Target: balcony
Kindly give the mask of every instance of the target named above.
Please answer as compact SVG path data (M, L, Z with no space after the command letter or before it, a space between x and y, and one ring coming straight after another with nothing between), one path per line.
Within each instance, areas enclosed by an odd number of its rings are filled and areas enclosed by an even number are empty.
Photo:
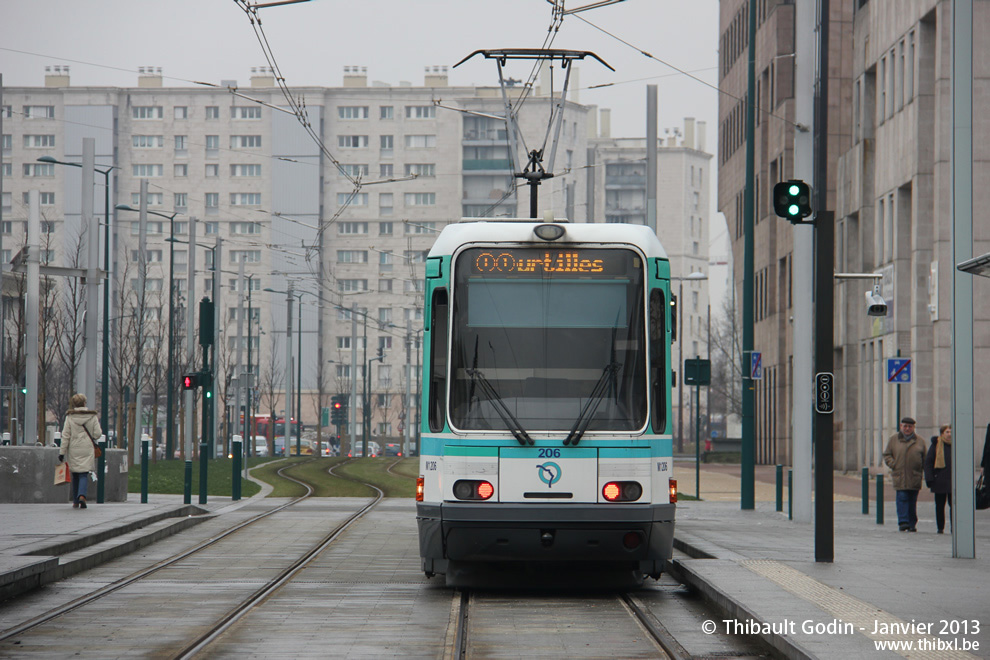
M485 159L469 160L465 159L462 165L464 171L468 170L472 171L485 170L499 171L503 172L512 170L512 162L508 159Z

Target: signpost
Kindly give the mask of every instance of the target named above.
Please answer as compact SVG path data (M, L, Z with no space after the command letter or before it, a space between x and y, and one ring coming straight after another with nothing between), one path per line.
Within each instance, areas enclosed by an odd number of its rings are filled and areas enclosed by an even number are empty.
M898 350L898 358L886 358L886 373L887 383L898 385L909 384L912 382L912 362L911 358L904 358L900 356L900 350ZM901 417L900 394L900 387L898 387L896 401L896 413L898 425L900 422Z
M750 356L751 356L750 363L750 380L762 380L762 352L751 351Z
M687 359L684 363L684 383L688 385L695 385L696 393L695 418L696 476L696 496L700 501L700 386L710 386L711 378L711 368L709 360L698 357L694 359Z

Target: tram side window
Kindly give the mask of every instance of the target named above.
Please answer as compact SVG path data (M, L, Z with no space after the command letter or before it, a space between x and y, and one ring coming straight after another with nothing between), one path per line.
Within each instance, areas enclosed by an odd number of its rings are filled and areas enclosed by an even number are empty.
M442 432L445 424L445 411L447 363L448 329L448 295L446 289L438 289L433 292L431 316L432 321L430 354L431 358L429 384L429 425L431 432Z
M666 383L666 335L665 312L666 305L663 293L660 289L654 289L650 295L649 318L650 366L652 424L655 433L665 433L667 404L665 394L667 390Z

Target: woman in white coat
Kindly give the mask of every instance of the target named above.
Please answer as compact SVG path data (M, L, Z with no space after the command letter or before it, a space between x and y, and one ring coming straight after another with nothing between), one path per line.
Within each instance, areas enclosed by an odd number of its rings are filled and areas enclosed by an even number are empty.
M63 428L59 460L67 460L72 477L72 492L73 508L87 508L86 499L89 473L95 469L95 456L96 440L103 434L95 411L86 408L87 400L85 394L77 393L70 398L70 405Z

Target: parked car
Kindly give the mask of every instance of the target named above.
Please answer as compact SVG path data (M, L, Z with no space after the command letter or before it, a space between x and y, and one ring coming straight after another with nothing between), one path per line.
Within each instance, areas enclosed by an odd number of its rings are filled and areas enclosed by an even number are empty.
M389 456L399 457L403 456L402 449L402 445L399 443L385 443L384 456L388 457Z
M268 451L267 438L263 436L255 436L255 444L254 455L260 457L268 457Z

